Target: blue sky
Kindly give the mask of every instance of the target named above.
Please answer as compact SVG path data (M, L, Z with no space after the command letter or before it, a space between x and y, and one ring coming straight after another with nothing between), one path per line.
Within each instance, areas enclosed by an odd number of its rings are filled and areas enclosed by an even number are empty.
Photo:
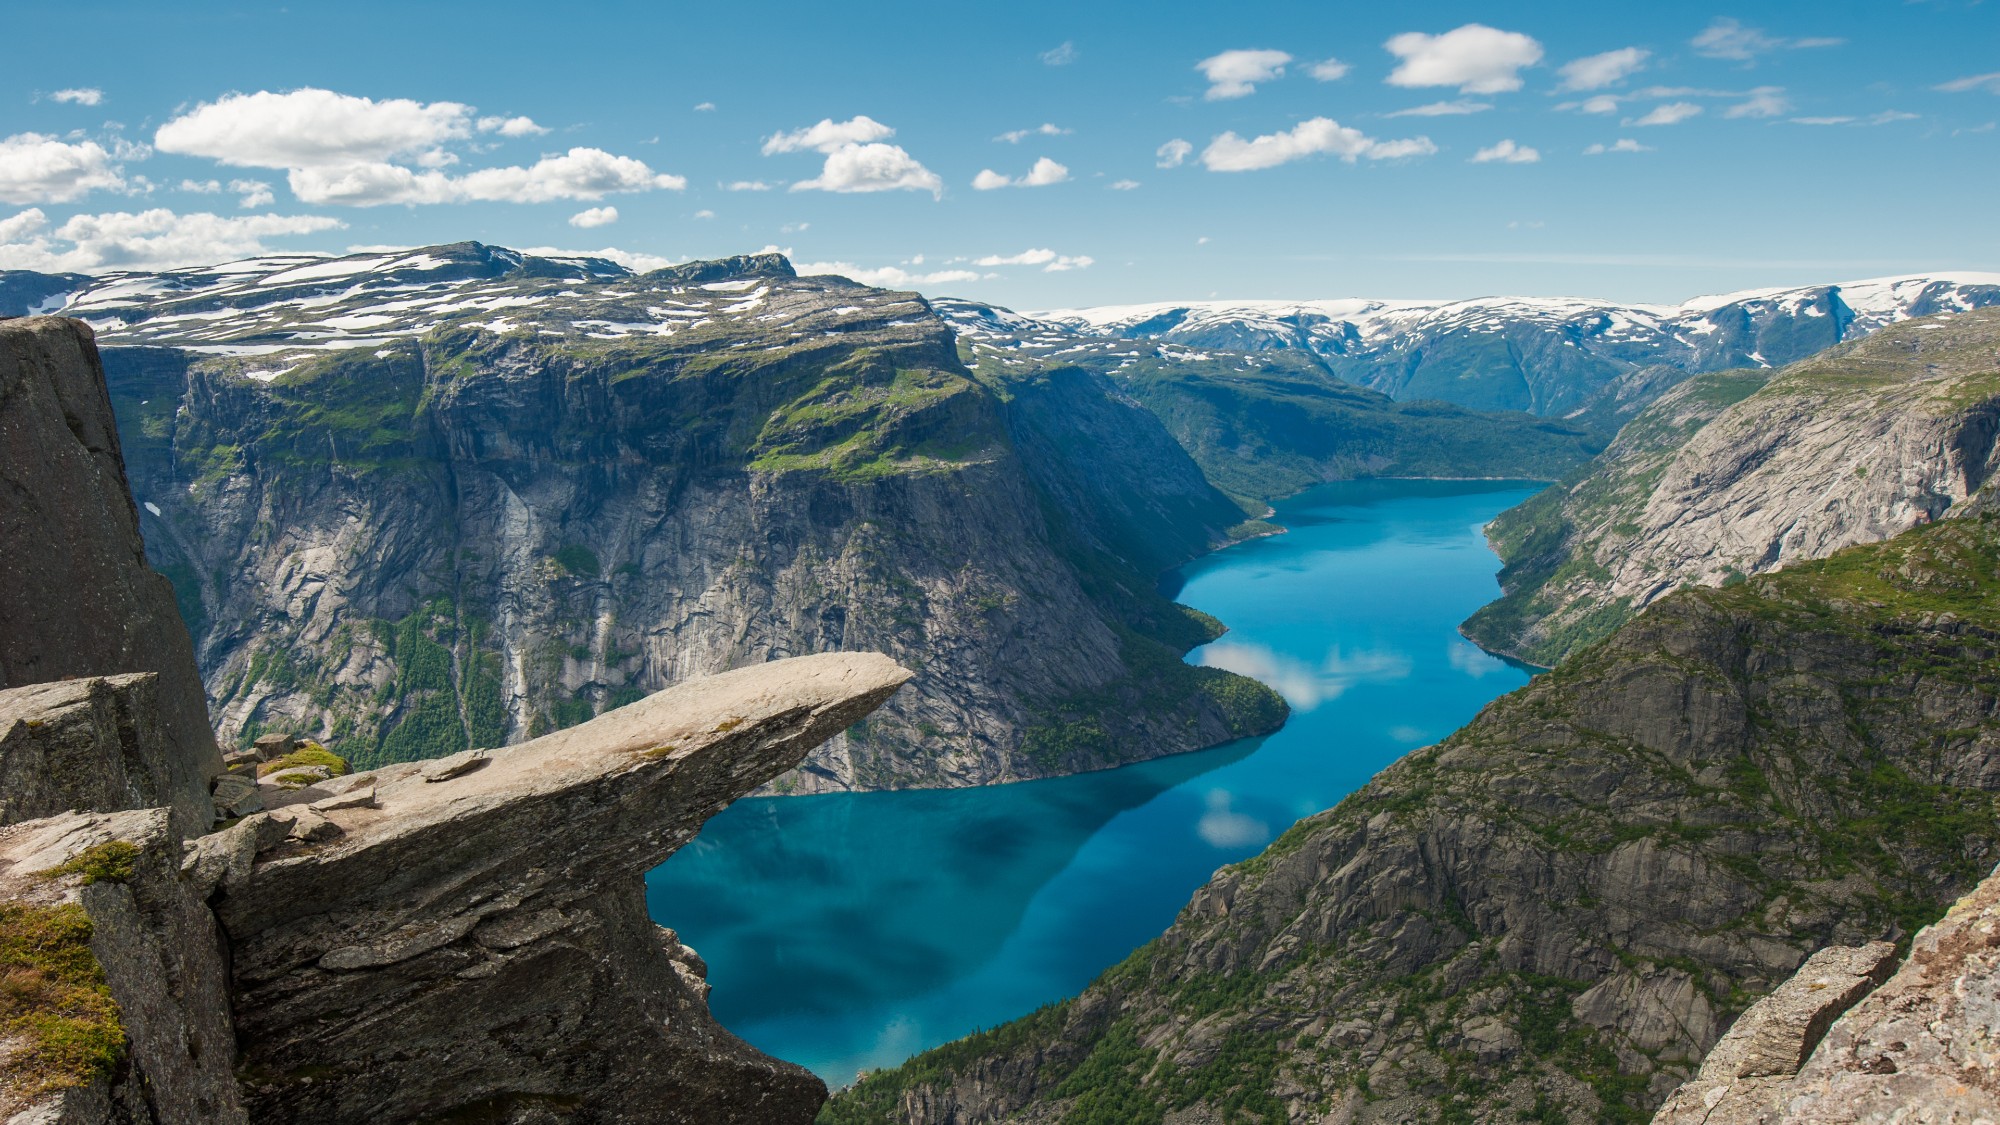
M11 58L0 78L0 268L102 270L215 260L270 249L328 250L475 239L524 248L617 249L645 263L783 247L802 263L838 264L865 279L1029 308L1207 297L1455 297L1514 292L1673 301L1704 292L1938 269L2000 269L2000 211L1989 200L2000 149L2000 3L1906 2L1621 5L1597 3L1283 4L296 4L280 7L86 2L7 7Z

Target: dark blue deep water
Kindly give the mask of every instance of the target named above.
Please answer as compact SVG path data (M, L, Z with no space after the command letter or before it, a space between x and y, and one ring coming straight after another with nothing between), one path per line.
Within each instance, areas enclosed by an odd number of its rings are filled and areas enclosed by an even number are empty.
M1179 600L1217 616L1232 630L1188 659L1238 670L1278 688L1295 709L1288 726L1271 736L1101 773L988 788L742 800L709 823L697 839L648 877L650 909L709 961L714 1015L758 1048L812 1068L833 1084L1069 995L1159 932L1217 867L1255 853L1297 818L1330 807L1404 752L1443 737L1528 676L1458 637L1456 624L1499 592L1480 526L1536 489L1517 482L1374 481L1324 486L1277 506L1286 534L1238 545L1185 566Z

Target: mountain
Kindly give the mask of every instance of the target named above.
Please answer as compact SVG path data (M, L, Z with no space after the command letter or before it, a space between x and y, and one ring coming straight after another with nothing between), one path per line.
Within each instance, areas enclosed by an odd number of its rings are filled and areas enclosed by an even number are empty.
M2000 855L2000 516L1947 520L1725 588L1682 591L1488 709L1443 743L1411 753L1333 809L1298 822L1260 855L1215 873L1164 935L1105 973L1079 997L922 1055L840 1093L819 1118L823 1125L1022 1122L1138 1125L1177 1122L1641 1122L1690 1073L1736 1015L1825 944L1906 939L1982 878Z
M1834 345L1911 318L2000 304L2000 275L1962 271L1700 297L1677 305L1622 304L1588 299L1499 297L1456 301L1327 300L1323 301L1195 301L1055 310L1021 315L1022 329L1043 325L1086 336L1242 352L1278 352L1297 356L1346 381L1383 392L1398 400L1436 399L1482 409L1527 411L1550 417L1589 416L1602 390L1641 367L1662 366L1685 372L1784 366Z
M286 257L99 281L63 306L98 329L141 521L156 565L175 580L223 739L242 744L268 728L312 735L363 766L501 744L575 724L673 682L779 657L824 651L882 650L918 673L909 690L775 784L777 791L986 783L1103 767L1274 729L1283 701L1253 680L1184 665L1178 656L1220 628L1155 591L1157 571L1230 541L1244 513L1213 486L1152 416L1086 371L1029 381L1003 394L961 366L952 331L919 296L799 276L775 254L633 273L606 261L542 258L470 243L338 259ZM1121 451L1111 472L1094 453Z
M1258 512L1263 504L1326 481L1375 476L1547 479L1565 474L1600 449L1603 441L1590 429L1512 412L1479 411L1440 402L1397 403L1386 395L1334 378L1308 357L1281 351L1236 351L1102 339L1022 317L997 307L956 299L938 299L932 304L957 332L961 357L978 376L1005 385L1041 371L1073 368L1096 373L1157 416L1215 484Z
M1704 374L1680 383L1634 419L1589 468L1494 520L1487 533L1503 560L1503 596L1465 623L1465 634L1488 648L1549 666L1602 636L1653 601L1685 585L1721 585L1964 512L2000 470L2000 308L1902 323L1774 372L1755 370Z

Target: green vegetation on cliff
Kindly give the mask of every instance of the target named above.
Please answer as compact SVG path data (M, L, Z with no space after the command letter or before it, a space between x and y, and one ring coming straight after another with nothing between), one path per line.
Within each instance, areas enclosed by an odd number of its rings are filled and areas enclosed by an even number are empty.
M1259 856L1216 874L1166 934L1068 1003L872 1076L833 1101L821 1120L845 1125L939 1121L976 1104L980 1120L1157 1121L1176 1107L1204 1106L1217 1122L1262 1122L1344 1110L1357 1122L1642 1122L1740 1010L1823 944L1909 938L2000 859L2000 780L1989 768L2000 722L2000 517L1961 517L1728 586L1676 594L1507 698L1440 745L1410 754L1334 809L1302 821Z
M120 1016L99 963L88 947L93 925L81 905L40 906L15 902L0 904L0 1038L9 1041L3 1081L9 1092L27 1100L57 1090L86 1086L100 1077L108 1077L124 1056L125 1038ZM91 871L80 871L88 882L95 878Z

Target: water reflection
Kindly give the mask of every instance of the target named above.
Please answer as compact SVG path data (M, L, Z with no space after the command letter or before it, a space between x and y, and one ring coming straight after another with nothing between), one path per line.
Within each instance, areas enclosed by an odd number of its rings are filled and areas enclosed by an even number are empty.
M1369 482L1325 488L1278 506L1290 533L1240 545L1189 565L1168 589L1227 623L1232 632L1189 659L1250 674L1273 685L1294 704L1293 720L1269 738L1073 778L972 790L883 793L742 801L712 821L694 843L648 877L651 911L708 958L716 1017L756 1046L845 1084L858 1069L893 1064L918 1051L1069 995L1163 929L1215 867L1250 856L1296 819L1331 806L1409 748L1443 737L1528 674L1461 641L1455 625L1495 593L1495 561L1476 528L1533 489L1500 482Z

